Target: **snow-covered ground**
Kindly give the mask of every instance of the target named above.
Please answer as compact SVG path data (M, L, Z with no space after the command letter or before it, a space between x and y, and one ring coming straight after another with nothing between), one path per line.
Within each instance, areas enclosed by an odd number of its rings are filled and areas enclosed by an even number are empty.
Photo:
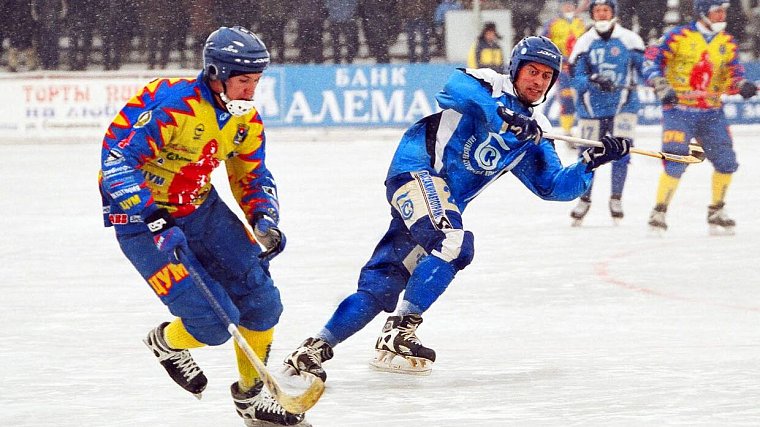
M758 275L760 148L755 129L735 129L740 166L728 196L728 211L738 222L736 237L709 237L705 220L712 168L708 163L689 167L668 214L670 229L664 238L649 237L646 225L661 168L658 160L635 155L624 198L625 220L615 228L608 215L609 167L600 171L585 227L571 228L568 214L574 203L541 202L509 175L487 189L464 213L465 226L476 234L476 258L426 315L417 335L439 354L431 377L414 377L375 372L367 364L385 315L336 348L335 358L325 364L329 376L327 392L307 418L316 426L666 425L759 425L760 419L760 281ZM97 183L99 143L84 144L0 145L0 213L0 426L241 426L228 393L236 374L232 344L193 351L211 381L200 402L174 385L140 340L169 314L119 251L111 230L102 228ZM277 367L285 355L324 324L340 300L354 290L357 274L390 221L382 182L400 131L311 132L302 137L291 131L274 129L269 132L268 164L278 180L288 250L273 262L272 271L286 307L276 332L270 365ZM657 131L642 132L637 145L657 148ZM222 172L216 182L230 201ZM559 145L562 156L572 162L573 153Z

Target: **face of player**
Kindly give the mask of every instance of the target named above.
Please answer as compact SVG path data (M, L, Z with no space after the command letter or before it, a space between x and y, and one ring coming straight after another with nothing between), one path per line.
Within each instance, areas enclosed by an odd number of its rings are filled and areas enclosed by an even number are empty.
M239 75L229 78L226 82L226 88L225 95L231 100L252 100L257 86L263 73L250 73L248 74Z
M529 62L521 67L515 80L514 86L519 97L524 103L531 104L539 103L547 90L551 83L554 71L551 67L537 62Z
M594 21L608 21L612 19L614 14L611 6L607 5L598 5L593 7L591 16Z
M707 17L711 23L717 23L726 22L727 14L727 9L724 7L718 7L714 8L711 8L707 15Z

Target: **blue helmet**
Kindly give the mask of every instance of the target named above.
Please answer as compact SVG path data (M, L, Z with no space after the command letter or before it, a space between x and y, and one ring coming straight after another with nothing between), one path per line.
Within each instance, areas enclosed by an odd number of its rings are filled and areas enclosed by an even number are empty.
M707 16L711 9L716 8L729 6L729 0L693 0L693 8L694 14L696 19Z
M617 14L617 0L592 0L589 4L589 14L592 14L594 6L601 5L607 5L611 7L614 16L615 15Z
M241 74L260 73L269 65L270 57L265 44L253 33L242 26L229 27L221 27L209 35L205 43L203 51L203 60L204 74L211 80L219 80L224 82L231 77Z
M537 62L545 65L551 67L554 71L551 82L547 89L547 93L552 87L560 74L561 69L562 55L558 47L549 39L543 36L530 36L522 39L512 50L508 70L510 80L514 84L520 69L527 62Z

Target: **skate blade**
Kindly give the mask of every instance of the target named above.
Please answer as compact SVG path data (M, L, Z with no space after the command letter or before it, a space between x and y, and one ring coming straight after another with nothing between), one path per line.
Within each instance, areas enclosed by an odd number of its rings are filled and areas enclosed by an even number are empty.
M613 225L616 226L620 226L622 223L622 218L620 217L612 217Z
M282 424L278 424L262 420L254 420L246 419L243 424L247 427L282 427ZM305 420L299 423L290 427L312 427L312 424Z
M735 235L734 227L723 227L715 225L710 225L709 230L709 235L714 236L731 236Z
M581 219L573 219L571 223L571 227L581 227L582 225L583 220Z
M660 238L665 236L665 234L666 230L660 227L658 227L650 226L649 231L649 236L654 237Z
M202 393L193 393L193 395L197 400L201 400L202 398Z
M373 369L384 372L396 373L409 375L422 376L427 376L431 374L433 362L426 359L415 357L399 355L388 351L379 350L376 358L370 361L370 365Z

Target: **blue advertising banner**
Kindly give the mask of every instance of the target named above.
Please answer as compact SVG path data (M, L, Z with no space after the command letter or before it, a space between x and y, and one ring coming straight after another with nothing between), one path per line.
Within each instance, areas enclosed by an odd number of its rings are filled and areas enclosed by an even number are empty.
M273 66L268 69L257 89L255 102L267 126L362 126L405 127L421 118L438 110L434 96L442 87L451 72L456 68L452 65L416 64L384 64L360 66L305 65Z
M380 64L359 66L333 65L303 65L273 66L268 69L257 90L256 103L267 126L308 127L405 127L419 119L438 110L435 95L442 88L448 77L460 64ZM760 123L760 96L745 101L738 95L724 97L725 104L724 109L730 124ZM661 107L650 88L640 86L638 90L642 105L639 114L639 123L643 125L655 125L660 123ZM748 79L760 82L760 61L745 64ZM559 114L558 105L550 98L543 107L545 113L555 124Z

